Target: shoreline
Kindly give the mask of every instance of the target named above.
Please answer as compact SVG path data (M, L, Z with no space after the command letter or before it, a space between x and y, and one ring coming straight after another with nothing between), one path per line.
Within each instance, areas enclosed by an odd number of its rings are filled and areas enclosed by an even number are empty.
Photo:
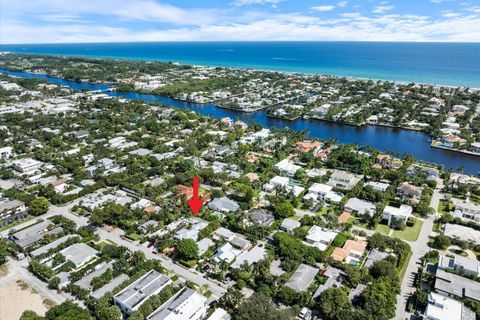
M435 140L432 140L431 147L454 152L466 154L475 156L480 157L480 153L476 153L471 151L460 149L451 148L436 144L439 143Z
M146 58L138 57L140 58L121 56L101 56L95 55L73 54L43 53L39 53L10 51L2 54L30 55L37 56L53 56L65 58L75 57L80 58L100 60L129 61L158 62L185 65L189 65L193 67L223 68L227 69L248 70L263 72L270 72L291 75L316 76L324 76L338 79L372 81L382 81L405 85L409 84L433 86L452 89L457 88L465 89L468 88L472 90L480 91L480 86L454 85L441 84L418 81L396 80L381 78L374 78L346 75L338 75L326 73L301 71L290 71L257 67L226 65L211 63L199 63L184 61L172 61L159 58L157 59Z

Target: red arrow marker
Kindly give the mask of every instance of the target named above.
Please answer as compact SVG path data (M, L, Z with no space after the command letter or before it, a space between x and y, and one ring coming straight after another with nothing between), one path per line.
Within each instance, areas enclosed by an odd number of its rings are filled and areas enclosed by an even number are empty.
M195 217L202 206L204 202L204 200L198 198L198 178L196 175L193 179L193 198L188 200L187 201L193 213Z

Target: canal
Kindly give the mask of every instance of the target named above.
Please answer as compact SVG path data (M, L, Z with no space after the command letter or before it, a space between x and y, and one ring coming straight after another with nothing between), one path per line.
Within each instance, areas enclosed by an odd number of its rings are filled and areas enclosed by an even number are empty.
M284 120L268 117L265 110L253 113L246 113L217 107L215 104L198 104L181 101L161 96L128 92L106 92L109 96L122 97L127 99L142 100L148 102L156 102L183 109L194 111L206 116L217 118L229 117L233 119L252 120L265 127L289 128L298 131L308 130L308 136L324 139L335 139L340 143L354 143L364 146L370 146L383 151L392 151L402 155L411 155L420 160L440 164L447 168L456 169L462 167L465 173L480 175L480 157L430 147L431 137L426 133L404 129L376 126L367 126L359 127L311 119L298 119L294 121ZM13 76L43 79L56 84L78 90L107 90L111 85L103 84L80 83L41 74L34 74L23 72L16 72L0 69L0 71Z

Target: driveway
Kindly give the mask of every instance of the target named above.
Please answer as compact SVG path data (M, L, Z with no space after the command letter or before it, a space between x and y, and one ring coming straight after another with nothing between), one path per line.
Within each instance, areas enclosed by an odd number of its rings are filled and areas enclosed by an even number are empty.
M395 319L399 320L403 320L410 317L412 315L405 311L407 300L413 293L415 291L414 282L418 269L421 265L420 258L430 251L428 243L433 230L434 221L439 214L437 212L440 199L443 199L443 194L438 190L434 190L431 201L430 206L435 209L435 213L424 220L418 239L414 242L408 242L412 250L412 255L401 283L401 292L397 297L397 310Z

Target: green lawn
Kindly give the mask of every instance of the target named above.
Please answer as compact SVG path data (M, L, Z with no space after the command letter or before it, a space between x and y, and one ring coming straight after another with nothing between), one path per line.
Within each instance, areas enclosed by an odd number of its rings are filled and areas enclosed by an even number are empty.
M411 260L412 253L411 248L408 252L408 255L406 259L405 258L405 262L402 266L399 272L400 281L402 281L406 271L407 267L409 263L410 258Z
M397 238L399 238L406 241L416 241L418 238L421 229L423 224L423 221L417 219L413 227L407 227L402 231L394 231L393 236Z
M324 207L316 213L317 215L322 216L326 214L329 208L328 207Z
M352 223L356 220L358 219L354 216L350 216L346 221L346 223Z
M125 237L131 240L135 241L139 241L142 237L141 235L134 233L129 234L125 235Z
M383 224L379 224L381 223L377 224L376 228L375 229L376 232L386 235L388 235L390 231L390 229L387 225Z

